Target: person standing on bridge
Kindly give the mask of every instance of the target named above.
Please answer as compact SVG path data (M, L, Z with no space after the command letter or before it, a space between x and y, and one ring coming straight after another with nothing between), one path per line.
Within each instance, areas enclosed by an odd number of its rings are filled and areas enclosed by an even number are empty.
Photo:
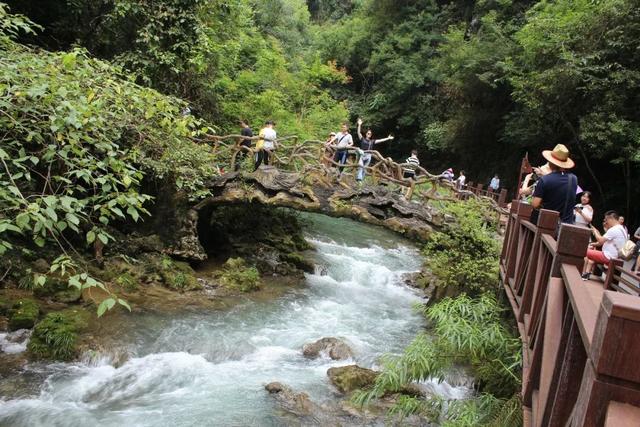
M251 137L253 137L253 131L249 125L247 120L240 120L239 123L241 127L241 133L240 133L243 138L240 138L238 146L239 150L239 155L236 159L235 166L236 171L240 169L241 164L247 156L248 149L251 148L252 143Z
M499 190L500 186L500 180L498 174L495 174L493 178L491 180L489 184L489 188L490 188L494 191L492 192L496 192Z
M272 120L268 120L260 131L259 136L260 138L257 143L256 146L257 151L254 171L258 169L261 164L269 165L271 153L276 147L277 134L274 128L275 124Z
M336 152L334 160L336 162L340 165L338 168L339 171L338 176L340 176L344 168L344 164L346 163L348 156L348 151L353 145L353 139L349 131L348 123L344 122L341 127L341 131L337 133L331 142L331 146L335 148Z
M577 179L575 175L566 171L576 165L570 158L568 148L562 144L558 144L551 150L544 150L542 154L547 161L551 172L539 178L536 185L531 203L532 207L537 210L542 208L559 212L560 219L562 223L573 224L575 219L574 214L574 208L577 185Z
M459 173L459 177L456 179L455 184L457 190L463 190L465 186L466 180L465 171L461 170Z
M395 138L391 134L387 138L379 139L373 139L372 133L372 129L367 129L364 138L361 132L361 127L363 123L362 119L358 117L357 124L357 133L360 140L360 147L364 152L361 156L357 173L356 179L359 183L364 179L366 167L370 165L372 157L368 151L373 151L375 145Z

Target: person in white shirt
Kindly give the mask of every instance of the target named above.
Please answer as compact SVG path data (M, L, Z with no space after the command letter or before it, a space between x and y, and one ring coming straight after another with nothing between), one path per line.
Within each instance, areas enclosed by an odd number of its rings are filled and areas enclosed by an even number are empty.
M272 120L268 120L260 131L259 136L260 138L256 145L256 156L254 170L255 171L259 168L261 164L269 165L271 154L276 148L277 140L277 135L274 128L275 124Z
M459 177L457 178L455 182L456 186L456 189L460 190L464 189L466 181L465 171L460 171L459 173Z
M587 191L584 191L581 196L580 201L581 203L575 205L574 210L574 215L575 217L574 224L588 228L590 227L591 222L593 218L594 210L590 204L591 200L591 192Z
M330 145L336 149L334 161L340 165L344 165L346 163L348 156L348 151L353 145L353 140L352 136L349 132L349 128L346 122L341 125L341 131L337 133L331 142ZM343 166L338 166L339 174L340 176L344 168Z
M588 280L593 269L594 264L608 264L609 260L618 258L619 251L625 244L628 238L627 233L624 228L619 222L619 216L617 212L613 211L605 212L604 225L606 231L603 236L595 227L591 226L596 242L589 245L582 276L582 280ZM595 246L601 246L603 250L596 250Z

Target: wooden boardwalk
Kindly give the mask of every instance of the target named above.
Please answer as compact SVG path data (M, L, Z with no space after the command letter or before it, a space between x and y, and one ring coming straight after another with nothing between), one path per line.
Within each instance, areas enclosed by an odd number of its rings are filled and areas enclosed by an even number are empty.
M608 426L613 427L640 426L640 305L638 276L622 268L620 261L610 262L604 279L582 281L580 273L590 236L590 229L562 224L556 239L558 224L558 212L541 210L537 226L530 222L531 206L514 200L511 206L500 263L500 279L505 289L518 325L523 347L522 395L525 426Z

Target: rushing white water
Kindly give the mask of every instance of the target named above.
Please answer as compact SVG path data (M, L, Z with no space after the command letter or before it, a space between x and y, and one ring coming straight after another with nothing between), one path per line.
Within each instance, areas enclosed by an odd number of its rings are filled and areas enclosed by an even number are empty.
M32 426L181 426L218 425L223 426L282 425L274 411L274 403L264 390L265 383L279 381L308 394L319 403L336 397L325 374L329 367L355 363L374 368L380 355L401 350L423 326L422 319L409 308L421 299L416 292L401 284L401 274L419 269L422 260L416 249L387 232L348 221L311 216L310 241L318 248L315 257L323 274L307 275L307 287L294 290L274 301L248 301L228 311L189 313L181 316L131 315L130 331L123 331L122 344L132 356L120 366L113 367L105 357L93 362L28 366L34 377L43 379L36 394L0 399L0 425ZM308 360L301 355L301 346L327 336L344 338L355 351L354 360L338 362L328 359Z

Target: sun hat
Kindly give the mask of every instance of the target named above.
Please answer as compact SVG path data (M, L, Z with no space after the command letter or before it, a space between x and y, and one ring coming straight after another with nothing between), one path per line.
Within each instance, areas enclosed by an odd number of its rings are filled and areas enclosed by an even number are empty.
M570 169L574 167L575 163L569 157L569 151L565 145L561 144L557 144L553 150L544 150L542 153L543 157L549 162L561 168L566 169Z

